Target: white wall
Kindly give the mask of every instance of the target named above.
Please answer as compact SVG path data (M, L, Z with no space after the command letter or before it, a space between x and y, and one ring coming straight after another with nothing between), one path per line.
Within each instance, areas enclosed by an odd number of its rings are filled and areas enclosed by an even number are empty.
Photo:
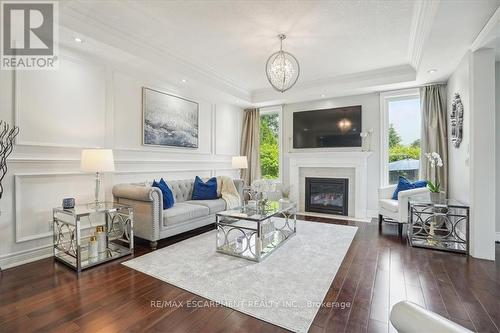
M51 233L50 224L52 207L59 206L63 197L75 197L78 204L89 202L93 196L93 176L80 173L79 162L81 149L87 147L104 147L113 148L115 153L116 173L105 176L103 195L111 199L111 188L114 183L150 180L159 176L174 179L226 174L235 177L238 171L231 169L231 156L239 154L239 139L241 124L241 108L208 98L206 94L194 93L189 86L175 86L160 77L126 67L116 68L116 64L84 53L62 49L60 69L56 72L34 71L19 72L15 77L12 72L0 71L0 118L20 127L18 142L8 162L9 170L2 183L4 191L0 204L0 267L4 268L51 255ZM199 149L147 147L141 144L142 94L141 89L143 85L184 97L199 103Z
M480 49L466 54L466 55L448 81L448 107L450 113L453 96L455 92L460 93L464 107L464 138L459 149L454 148L449 140L450 172L450 196L470 205L470 252L472 256L480 258L494 260L495 256L495 247L494 243L495 235L496 205L498 208L498 198L495 200L495 189L497 181L495 177L495 153L500 148L495 148L495 144L499 139L495 132L495 55L493 49Z
M480 49L472 53L471 62L471 106L472 112L471 123L471 219L472 255L479 258L495 260L495 223L496 219L495 178L495 90L495 49Z
M462 60L457 68L448 80L447 89L447 98L448 120L451 112L453 99L455 93L459 93L464 107L463 138L460 147L456 148L451 144L451 139L448 140L449 160L449 197L466 203L470 203L470 126L471 122L470 93L470 53L467 53ZM451 134L450 126L447 132Z
M380 101L378 92L370 94L357 95L299 103L284 105L283 110L283 135L284 141L283 171L282 180L287 184L289 177L289 161L288 157L296 153L318 152L333 153L337 151L360 151L360 148L298 149L293 149L292 137L293 135L293 112L358 105L362 105L362 131L373 129L373 134L371 140L371 149L373 153L368 159L368 189L367 209L370 216L376 216L378 209L378 189L380 185L380 165L379 158L380 154L379 133L380 122L379 118L380 112Z

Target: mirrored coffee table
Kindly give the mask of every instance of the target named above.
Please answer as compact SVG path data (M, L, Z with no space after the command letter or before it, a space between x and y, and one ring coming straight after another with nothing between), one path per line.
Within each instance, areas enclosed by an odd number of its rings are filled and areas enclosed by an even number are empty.
M257 209L252 207L246 206L239 207L235 209L220 212L216 214L217 244L217 252L226 254L254 261L259 262L268 256L293 236L296 234L296 203L291 203L269 202L265 209Z

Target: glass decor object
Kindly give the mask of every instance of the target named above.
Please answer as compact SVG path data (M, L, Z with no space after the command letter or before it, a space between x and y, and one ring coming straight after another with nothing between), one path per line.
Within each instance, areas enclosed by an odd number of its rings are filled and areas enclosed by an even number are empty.
M280 50L272 54L268 59L266 63L266 72L267 78L273 88L282 93L288 90L295 85L300 74L300 67L296 58L290 53L283 50L283 40L287 38L283 33L277 36L280 40Z

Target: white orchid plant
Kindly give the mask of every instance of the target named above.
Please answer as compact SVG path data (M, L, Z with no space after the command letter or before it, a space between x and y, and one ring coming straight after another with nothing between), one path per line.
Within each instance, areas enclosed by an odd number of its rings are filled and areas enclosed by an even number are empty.
M441 187L440 183L437 180L437 168L443 167L443 162L441 156L436 152L431 152L433 153L429 153L425 154L426 157L434 174L434 181L427 180L427 186L430 191L434 193L440 193Z

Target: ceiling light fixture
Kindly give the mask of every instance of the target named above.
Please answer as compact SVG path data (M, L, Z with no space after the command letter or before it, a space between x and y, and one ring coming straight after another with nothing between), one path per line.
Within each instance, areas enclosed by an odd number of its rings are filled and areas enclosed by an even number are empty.
M280 40L280 50L274 53L267 59L266 66L266 75L269 82L273 88L282 93L290 89L297 81L300 74L300 67L296 58L290 53L283 50L283 40L287 38L283 33L277 36Z
M350 130L352 126L351 120L343 118L345 119L341 119L338 123L338 126L342 133L344 133Z
M82 43L83 41L81 38L77 37L76 38L75 36L74 41L78 43Z
M429 74L432 74L438 71L435 69L431 69L427 71Z

